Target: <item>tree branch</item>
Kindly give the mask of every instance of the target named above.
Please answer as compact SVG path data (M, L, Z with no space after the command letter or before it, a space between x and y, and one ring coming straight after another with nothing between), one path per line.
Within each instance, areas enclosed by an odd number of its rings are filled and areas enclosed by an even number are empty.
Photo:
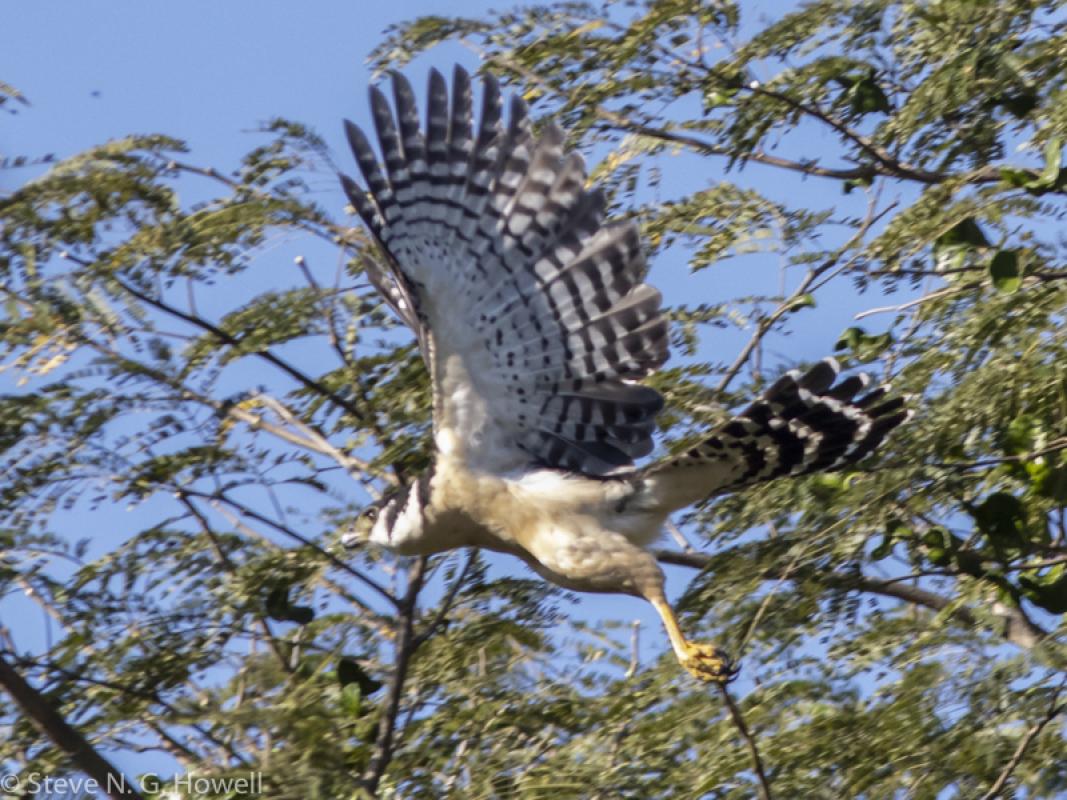
M476 551L472 549L468 553L466 561L461 571L455 578L446 595L441 602L434 618L426 629L413 638L412 651L416 650L436 633L437 629L441 626L457 595L473 565Z
M21 675L0 652L0 684L14 700L26 717L30 719L36 728L58 748L68 755L73 765L97 783L101 791L115 800L144 800L132 781L128 781L123 774L100 754L81 733L71 726L55 708L32 686Z
M204 499L214 508L219 509L219 504L224 504L242 515L266 525L313 550L335 567L357 579L371 588L395 606L400 602L389 590L373 579L354 568L317 543L282 523L278 522L231 498L223 492L209 493L198 491L185 487L178 487L188 496Z
M111 277L125 291L145 304L203 330L209 333L223 344L233 347L240 345L240 340L207 320L185 312L120 279L116 275ZM365 415L353 404L345 398L338 395L316 380L296 368L267 349L263 349L250 353L273 365L305 387L326 398L345 411L358 421L363 421Z
M732 719L734 725L745 742L750 753L758 782L759 793L761 800L773 800L769 779L766 774L761 756L755 739L750 732L740 709L729 692L725 684L718 684L719 691Z
M186 492L180 489L177 493L179 501L197 521L202 531L211 543L212 548L224 569L232 576L237 574L237 567L226 551L218 534L211 526L207 518L196 506ZM294 671L290 663L290 659L275 636L267 619L257 613L254 617L255 622L260 628L270 649L284 672L290 673Z
M399 603L396 650L393 675L390 680L388 694L379 719L379 726L372 759L363 777L364 788L373 796L377 796L378 786L393 756L397 717L412 655L414 651L414 620L417 608L417 600L425 579L427 563L427 557L418 557L409 576L407 591Z
M972 611L956 604L954 600L917 586L863 576L830 571L824 572L808 569L795 569L789 577L796 580L810 581L831 588L858 591L892 598L940 612L950 608L949 616L959 623L968 627L979 627L982 623ZM1007 641L1023 649L1033 649L1049 636L1049 632L1035 623L1019 607L997 606L996 613L1005 620L1005 627L999 634ZM662 563L704 570L711 562L711 557L703 553L687 553L665 550L654 550L654 554ZM766 580L776 580L783 577L784 569L770 568L763 571L760 577Z
M1027 750L1032 743L1052 720L1067 708L1067 704L1056 705L1064 686L1062 684L1055 691L1048 711L1045 716L1027 731L1020 741L1010 760L1005 766L988 792L980 800L993 800L1000 796L1010 777L1021 762Z
M725 373L716 388L717 392L722 393L742 369L767 334L782 317L796 307L796 303L810 290L814 292L816 281L834 267L848 250L859 244L874 224L892 209L893 204L879 213L876 208L877 198L873 197L869 204L866 216L863 222L852 236L826 260L819 266L809 269L802 280L788 297L784 299L776 309L758 322L756 330ZM855 253L834 274L849 268L859 256Z

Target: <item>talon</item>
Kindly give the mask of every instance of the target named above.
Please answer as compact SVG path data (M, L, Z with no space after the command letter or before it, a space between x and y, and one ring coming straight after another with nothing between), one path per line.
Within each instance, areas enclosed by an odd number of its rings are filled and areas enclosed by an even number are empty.
M734 680L740 672L739 666L734 664L728 655L723 651L714 646L710 645L687 642L685 655L679 659L683 667L695 677L703 682L718 683L724 685Z

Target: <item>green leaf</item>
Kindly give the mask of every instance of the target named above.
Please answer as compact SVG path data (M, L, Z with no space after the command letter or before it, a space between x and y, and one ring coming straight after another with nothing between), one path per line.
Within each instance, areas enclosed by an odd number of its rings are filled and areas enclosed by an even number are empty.
M980 247L987 247L989 242L981 227L972 216L963 219L939 236L934 247L942 247L956 245L965 245L973 248Z
M933 248L934 259L937 268L943 270L956 268L962 265L968 254L979 248L989 247L989 242L978 223L970 216L957 223L938 237L935 241Z
M362 704L363 694L358 683L353 683L343 686L340 697L340 704L343 711L347 714L353 716L360 716L362 709Z
M1006 93L994 96L991 100L992 105L1001 107L1018 119L1024 118L1039 105L1039 96L1035 91L1028 89L1019 91Z
M1067 465L1054 465L1045 459L1036 462L1032 462L1026 467L1031 479L1031 489L1035 495L1052 500L1062 505L1067 505Z
M874 79L873 73L854 83L849 93L849 104L853 113L860 115L875 112L887 113L893 109L884 92Z
M1034 416L1027 414L1020 414L1009 423L1002 436L1002 450L1007 455L1018 455L1033 452L1035 444L1035 436L1040 430Z
M1050 191L1064 189L1067 185L1067 175L1062 168L1062 160L1063 140L1058 137L1053 137L1046 144L1044 152L1045 158L1045 165L1041 172L1035 177L1031 170L1008 167L1001 168L1000 173L1003 180L1014 187L1026 189L1029 193L1039 196L1045 194Z
M790 302L787 310L791 312L799 311L804 308L816 307L816 299L811 293L804 293L792 299Z
M875 335L867 334L863 327L854 326L845 330L838 339L834 346L835 352L848 352L859 361L864 362L873 360L880 356L894 341L892 335L887 332Z
M847 89L844 96L853 114L862 115L875 112L886 113L892 110L892 106L888 98L876 80L876 71L872 66L863 74L848 73L835 76L836 82Z
M1002 180L1017 188L1031 188L1034 183L1033 174L1028 170L1010 167L1000 167L1000 173Z
M1052 137L1046 144L1044 152L1046 164L1043 170L1036 180L1038 186L1051 188L1057 184L1062 166L1062 160L1063 140L1058 137Z
M887 532L883 537L881 542L871 551L871 558L876 561L883 560L892 554L894 541L893 536Z
M936 566L946 567L952 563L952 551L955 545L954 538L944 528L933 528L923 533L922 540L927 559Z
M847 195L857 188L865 188L870 187L873 183L874 174L873 170L868 174L863 174L856 177L845 180L842 185L842 192Z
M1018 254L1013 250L999 250L991 258L988 269L991 281L994 287L999 291L1007 293L1013 293L1019 289L1022 282Z

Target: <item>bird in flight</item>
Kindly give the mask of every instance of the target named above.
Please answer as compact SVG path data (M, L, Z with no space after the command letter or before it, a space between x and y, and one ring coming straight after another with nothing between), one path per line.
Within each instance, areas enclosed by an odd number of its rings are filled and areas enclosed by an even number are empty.
M457 66L450 95L442 74L430 71L426 123L421 126L412 87L401 74L392 74L392 105L378 88L369 89L372 115L382 159L359 127L346 121L346 133L366 187L342 175L343 189L380 248L381 261L365 260L366 273L384 301L414 332L432 380L434 463L424 475L363 511L343 542L351 548L369 541L410 557L475 546L518 556L542 577L572 591L629 594L647 599L660 615L679 663L701 681L726 682L735 670L720 648L687 640L664 593L662 569L647 548L659 535L670 513L710 497L777 478L840 468L867 456L908 414L902 401L858 374L838 380L838 365L828 358L804 372L787 372L753 403L683 454L637 466L634 461L650 453L662 395L640 382L668 359L668 325L659 291L643 281L648 269L635 223L606 221L606 195L587 184L583 159L565 148L563 130L550 122L535 133L523 101L512 97L506 123L498 82L486 76L476 125L470 76Z

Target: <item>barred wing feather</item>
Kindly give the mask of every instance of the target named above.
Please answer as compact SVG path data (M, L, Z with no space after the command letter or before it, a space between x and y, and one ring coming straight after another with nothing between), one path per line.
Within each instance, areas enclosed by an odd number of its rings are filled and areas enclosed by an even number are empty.
M412 310L404 318L417 329L434 380L436 447L463 459L470 467L499 472L536 464L599 476L619 472L652 449L653 419L663 404L658 392L634 382L660 366L668 357L668 333L659 292L642 282L647 269L635 225L604 223L605 199L599 191L587 189L582 158L564 152L564 134L553 124L534 135L522 100L513 99L505 128L499 89L493 77L486 78L478 127L474 129L470 77L457 67L450 99L441 74L431 71L425 130L420 126L413 91L401 74L392 75L393 109L381 90L371 88L371 108L384 169L362 129L346 122L349 141L369 192L342 176L345 192L387 256L386 276L374 276L388 303Z

